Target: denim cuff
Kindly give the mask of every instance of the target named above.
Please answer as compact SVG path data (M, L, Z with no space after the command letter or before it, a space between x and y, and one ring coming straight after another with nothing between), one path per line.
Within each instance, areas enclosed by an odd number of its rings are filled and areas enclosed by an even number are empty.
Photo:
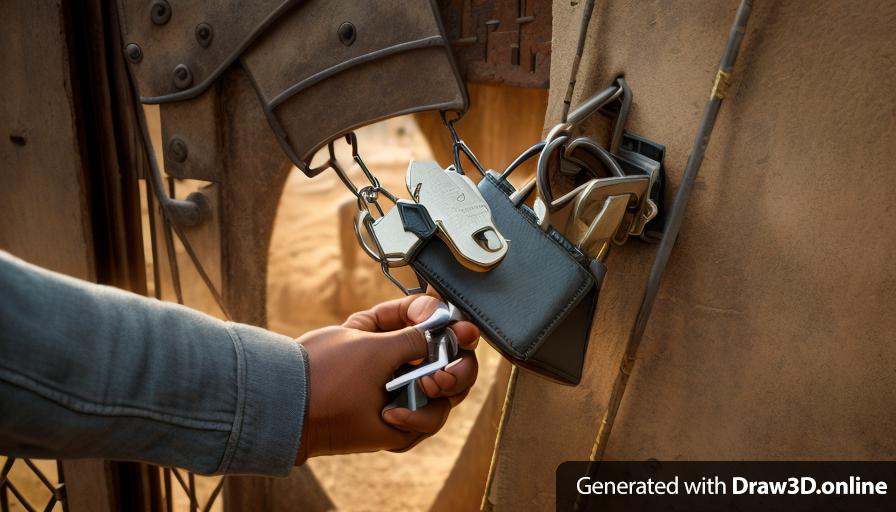
M308 394L307 355L302 347L291 338L247 325L231 323L228 327L236 349L238 393L232 431L218 473L286 476L293 467L301 439Z

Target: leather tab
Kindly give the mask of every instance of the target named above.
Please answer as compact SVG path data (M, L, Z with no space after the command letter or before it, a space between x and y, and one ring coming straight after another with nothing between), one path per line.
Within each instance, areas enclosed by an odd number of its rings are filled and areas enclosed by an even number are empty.
M424 206L420 204L403 202L399 202L396 206L405 230L412 233L422 239L428 239L436 232L437 226L432 220Z

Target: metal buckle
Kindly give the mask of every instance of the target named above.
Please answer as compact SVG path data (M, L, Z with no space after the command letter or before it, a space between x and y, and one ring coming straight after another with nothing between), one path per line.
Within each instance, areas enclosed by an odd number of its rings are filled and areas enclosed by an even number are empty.
M635 222L648 199L649 183L649 176L625 176L591 180L577 190L581 189L574 201L573 208L568 220L566 230L567 234L579 248L598 259L605 258L610 241L619 244L624 243L627 239L631 225Z

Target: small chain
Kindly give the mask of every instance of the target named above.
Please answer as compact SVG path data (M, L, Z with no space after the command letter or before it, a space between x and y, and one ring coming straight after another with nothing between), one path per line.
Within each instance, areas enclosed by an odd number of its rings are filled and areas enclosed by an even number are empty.
M382 185L376 175L372 173L363 160L359 152L357 135L352 131L345 135L345 142L351 146L353 159L361 169L369 184L359 188L354 183L349 177L345 169L339 162L335 154L335 140L328 143L328 161L312 170L313 174L329 168L333 169L342 182L357 199L359 211L371 211L372 206L381 217L385 213L379 202L380 195L384 196L394 204L397 202L397 198ZM448 129L452 140L452 148L455 170L460 174L465 174L460 159L461 152L472 162L481 175L485 176L485 170L473 152L459 136L454 125L462 116L458 112L452 120L448 118L445 111L441 111L440 116L443 122Z
M329 160L320 167L316 168L315 171L331 167L348 189L357 199L359 210L370 211L372 205L381 217L385 213L379 202L380 195L384 196L394 204L398 199L382 185L379 180L369 169L363 160L358 149L358 140L355 132L350 132L345 137L346 142L351 146L353 159L360 167L368 181L368 185L358 188L350 178L336 157L334 141L328 143Z

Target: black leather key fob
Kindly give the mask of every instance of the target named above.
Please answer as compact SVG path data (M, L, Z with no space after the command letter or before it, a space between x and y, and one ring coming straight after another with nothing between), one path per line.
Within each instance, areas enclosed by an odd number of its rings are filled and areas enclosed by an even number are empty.
M446 299L462 310L470 320L479 326L486 340L512 362L561 383L574 385L580 382L592 318L604 272L603 265L584 256L558 232L546 232L536 225L528 208L515 206L508 197L507 185L489 174L477 186L491 209L493 221L508 243L508 253L497 266L486 272L473 271L460 264L443 241L432 236L412 260L413 268Z

